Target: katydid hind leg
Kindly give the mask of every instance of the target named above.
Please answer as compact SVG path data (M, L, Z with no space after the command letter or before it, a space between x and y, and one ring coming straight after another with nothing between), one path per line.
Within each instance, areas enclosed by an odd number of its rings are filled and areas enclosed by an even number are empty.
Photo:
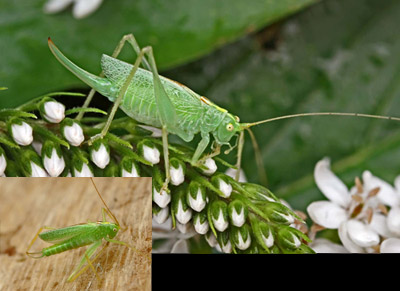
M116 58L117 58L122 50L126 43L127 41L132 47L138 56L139 55L141 50L133 34L128 34L123 36L114 50L111 56L111 57ZM85 100L85 101L82 107L86 108L89 106L92 99L96 91L92 88L89 93ZM150 70L150 67L148 62L144 56L142 59L142 63L145 68L149 70ZM75 119L80 120L83 118L84 112L85 111L80 111ZM104 76L104 71L102 70L99 76L102 77Z
M67 280L68 282L72 282L73 281L78 277L80 276L82 268L86 261L88 263L88 267L87 265L84 270L88 269L86 268L91 266L92 270L94 269L92 264L93 262L97 257L94 260L90 261L90 259L93 255L102 242L103 241L99 240L95 242L85 251L85 253L80 262L75 268ZM97 277L98 277L96 271L94 271Z
M101 133L94 136L90 139L89 144L92 144L95 140L103 138L108 132L110 125L113 120L118 108L122 101L123 97L124 97L129 86L132 81L134 76L138 69L143 58L145 53L151 49L150 47L146 47L142 49L141 49L140 53L139 53L132 69L123 84L114 103L108 118L105 125L102 130Z

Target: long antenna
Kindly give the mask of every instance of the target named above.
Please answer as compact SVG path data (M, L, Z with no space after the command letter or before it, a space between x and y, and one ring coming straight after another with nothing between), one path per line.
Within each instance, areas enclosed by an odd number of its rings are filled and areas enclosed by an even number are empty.
M396 117L386 116L357 113L352 113L330 112L315 112L313 113L302 113L282 116L268 119L256 122L250 123L243 123L242 125L244 129L260 124L265 123L276 121L284 119L296 118L297 117L318 116L343 116L362 117L378 119L382 119L400 121L400 118Z
M106 208L108 212L112 217L117 224L119 227L120 225L118 221L109 208L103 199L95 183L94 182L93 178L91 177L90 179L95 188L98 195L102 201Z

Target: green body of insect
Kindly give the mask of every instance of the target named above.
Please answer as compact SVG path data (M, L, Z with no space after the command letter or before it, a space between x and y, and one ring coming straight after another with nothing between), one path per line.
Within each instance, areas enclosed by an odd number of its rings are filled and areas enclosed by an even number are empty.
M121 244L133 248L128 244L114 239L120 229L120 226L118 221L108 208L97 189L97 188L92 179L91 180L100 198L103 202L107 209L102 208L102 221L79 224L58 229L46 227L41 227L36 234L29 245L26 254L31 257L37 259L54 255L73 249L79 248L85 246L90 245L86 251L80 262L69 277L68 280L70 282L76 279L88 267L90 267L96 275L99 280L100 279L92 263L100 254L104 247L93 260L91 259L104 240L113 243ZM38 252L29 252L30 249L38 237L45 242L54 244L45 248ZM114 223L106 221L106 213L116 222ZM41 232L43 229L48 229L48 231ZM88 265L83 267L86 261Z
M145 124L160 128L165 126L169 133L176 134L185 141L191 141L195 134L200 133L203 139L191 163L196 163L198 158L204 151L210 140L211 133L219 145L228 144L236 132L244 130L237 118L224 109L217 106L206 98L199 95L187 87L167 78L160 76L161 83L169 100L172 104L174 113L170 119L163 121L159 108L165 104L158 104L152 72L138 67L132 79L127 88L119 106L129 116L136 120ZM98 77L78 67L68 59L50 42L50 48L60 62L83 81L113 102L117 99L118 94L132 69L132 65L106 55L102 55L101 64L105 77Z
M98 221L100 222L93 223L81 224L58 229L46 231L39 234L39 238L46 242L55 243L54 245L42 249L42 257L54 255L68 250L77 248L95 243L104 239L111 239L115 237L120 227L114 223Z

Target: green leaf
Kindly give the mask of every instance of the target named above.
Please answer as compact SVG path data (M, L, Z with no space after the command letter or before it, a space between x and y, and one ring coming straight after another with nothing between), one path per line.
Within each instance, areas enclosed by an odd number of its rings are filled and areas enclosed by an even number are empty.
M61 49L79 65L93 73L100 73L100 58L103 53L111 54L125 33L133 33L141 46L153 45L158 68L163 69L195 59L223 45L312 4L316 0L289 0L271 1L259 0L250 2L245 0L213 0L195 1L175 0L171 1L143 0L132 1L128 0L104 1L98 10L86 18L77 20L72 17L71 6L61 13L50 15L44 14L43 7L47 0L34 0L30 1L2 1L0 5L0 49L2 56L0 71L1 86L5 86L10 89L3 92L0 101L0 108L18 105L33 97L56 89L76 87L86 87L56 61L47 47L47 40L49 36L58 44ZM134 62L134 56L132 48L128 46L123 51L122 58Z
M324 1L281 24L260 32L256 37L247 37L214 53L200 61L178 68L167 73L168 77L185 84L195 91L205 95L218 105L239 116L242 122L251 122L284 115L307 112L351 112L400 116L400 39L396 33L400 16L400 3L396 1L341 0L337 1ZM333 171L349 186L354 185L354 178L361 175L364 170L371 170L373 174L391 183L399 173L400 149L400 122L351 117L307 117L277 121L254 127L253 130L259 144L268 178L268 187L277 196L287 200L294 209L304 210L312 201L326 199L316 187L313 176L314 167L318 161L327 156L331 158ZM250 182L259 182L254 153L250 140L246 138L242 162L245 173ZM235 152L227 158L234 163L236 159ZM275 34L275 38L268 38L269 34ZM198 73L206 68L208 73ZM268 40L260 43L263 38Z
M86 108L79 107L71 109L70 109L65 112L65 115L70 115L75 113L84 112L99 113L105 115L107 115L107 112L104 111L97 108Z

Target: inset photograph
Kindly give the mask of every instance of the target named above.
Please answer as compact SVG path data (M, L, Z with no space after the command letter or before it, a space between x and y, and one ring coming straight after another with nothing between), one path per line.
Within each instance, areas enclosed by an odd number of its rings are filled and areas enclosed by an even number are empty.
M152 182L151 178L1 178L0 183L0 256L0 290L151 290L152 215L151 208L151 196Z

